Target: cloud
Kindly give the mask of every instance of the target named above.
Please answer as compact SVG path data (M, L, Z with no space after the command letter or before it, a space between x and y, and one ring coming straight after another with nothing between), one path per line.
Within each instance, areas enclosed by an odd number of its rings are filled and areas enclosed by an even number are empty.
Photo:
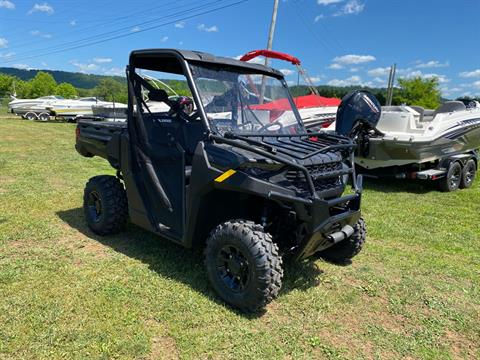
M333 63L344 65L358 64L370 62L376 60L375 56L369 55L356 55L350 54L348 55L341 56L333 58Z
M448 61L444 63L440 63L440 62L436 60L433 60L423 63L419 61L418 62L416 66L416 68L436 68L447 67L450 65Z
M184 28L186 23L185 21L179 21L178 23L177 21L174 25L175 28Z
M350 0L337 12L332 16L354 15L356 15L363 11L365 6L366 5L357 0Z
M333 79L328 82L327 85L334 86L344 86L357 85L361 85L361 78L358 76L352 76L350 77L342 80L338 79Z
M97 57L93 59L93 63L94 62L98 64L104 63L108 63L112 62L112 59L110 58L101 57Z
M318 15L314 18L314 22L317 22L325 17L324 14L320 14Z
M15 4L8 0L0 0L0 8L4 8L12 10L15 9Z
M112 68L107 69L103 71L104 76L105 75L116 76L125 76L125 69L116 67L112 67Z
M400 69L396 72L403 77L407 78L420 77L428 79L435 78L437 78L438 82L441 83L445 83L450 82L450 79L446 77L446 76L442 74L432 73L424 73L420 70L413 70L410 68L406 68L408 69Z
M342 65L337 63L333 63L329 65L328 68L330 69L337 70L342 69L345 67Z
M0 48L7 48L8 46L8 40L4 38L0 38Z
M480 89L480 81L476 81L471 85L475 88Z
M319 83L322 77L320 76L312 76L314 77L310 77L310 79L315 85L316 83L317 85L318 81Z
M167 41L169 38L168 36L164 36L160 39L160 43L161 41L162 43Z
M55 12L54 11L53 7L46 3L40 4L35 3L33 7L29 10L28 14L32 14L36 12L41 12L51 15Z
M138 26L136 26L132 28L131 31L132 32L138 32L142 29Z
M76 26L77 24L77 20L71 20L69 24L72 26Z
M281 72L286 76L292 75L294 72L293 70L287 69L280 69Z
M360 67L352 67L351 69L350 67L350 72L357 72L362 68Z
M14 52L9 52L5 53L0 53L0 58L3 59L8 59L13 57L16 53Z
M379 67L367 71L367 74L373 77L377 77L384 76L388 75L390 72L390 67Z
M323 5L325 6L338 3L342 2L344 0L317 0L317 4L319 5Z
M215 25L208 27L204 24L199 24L197 28L202 31L209 32L218 32L219 30L217 26Z
M461 77L465 78L480 77L480 69L475 69L477 70L461 72L459 75Z
M28 70L32 69L29 65L25 64L13 64L12 67L15 68L24 70Z
M29 33L33 36L45 38L50 39L48 38L52 38L52 36L51 34L43 33L38 30L31 30Z
M74 60L70 61L70 63L79 69L77 70L82 73L86 73L94 71L99 69L99 67L97 64L93 63L81 63L76 60Z

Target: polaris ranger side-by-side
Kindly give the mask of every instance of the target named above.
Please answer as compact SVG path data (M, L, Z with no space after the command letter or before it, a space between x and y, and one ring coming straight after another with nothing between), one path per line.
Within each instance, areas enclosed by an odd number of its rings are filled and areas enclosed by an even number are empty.
M263 307L277 295L281 287L283 274L282 257L287 256L300 260L316 254L333 261L347 261L360 251L365 240L366 228L360 212L362 180L355 175L353 156L355 145L351 138L333 133L309 133L305 129L281 72L262 65L252 64L199 52L170 49L135 50L131 53L127 73L129 101L127 123L85 120L78 121L76 148L81 155L89 157L96 155L103 157L117 170L117 176L95 176L88 181L84 194L84 210L88 225L96 234L105 235L119 232L128 221L186 247L204 247L206 270L213 287L227 303L246 311L254 311ZM375 125L379 115L379 105L366 94L367 101L363 104L346 104L348 117L336 121L350 124L352 130ZM144 75L153 71L185 76L192 96L171 98ZM158 111L157 103L168 104L169 111ZM354 191L342 197L348 181Z

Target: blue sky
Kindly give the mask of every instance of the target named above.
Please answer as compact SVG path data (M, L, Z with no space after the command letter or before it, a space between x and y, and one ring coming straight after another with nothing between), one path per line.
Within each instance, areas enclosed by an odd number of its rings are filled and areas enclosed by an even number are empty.
M386 86L389 65L396 63L401 77L422 76L437 76L440 80L443 94L448 97L480 94L480 52L478 42L480 31L480 0L280 0L278 17L273 49L298 56L316 84ZM265 48L273 4L273 0L112 0L98 1L52 0L48 1L0 0L0 66L12 66L21 68L52 69L102 74L122 74L130 51L137 48L174 47L206 51L219 55L235 57L254 49ZM297 78L293 67L283 62L273 62L274 67L284 69L289 81L294 84Z

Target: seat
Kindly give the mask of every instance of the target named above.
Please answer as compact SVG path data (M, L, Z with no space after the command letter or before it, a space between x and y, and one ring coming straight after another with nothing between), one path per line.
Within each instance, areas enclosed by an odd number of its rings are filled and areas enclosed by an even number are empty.
M433 115L435 116L436 115L442 113L449 113L458 111L462 111L466 110L466 107L464 103L460 101L448 101L444 103L443 103L440 107L436 109Z

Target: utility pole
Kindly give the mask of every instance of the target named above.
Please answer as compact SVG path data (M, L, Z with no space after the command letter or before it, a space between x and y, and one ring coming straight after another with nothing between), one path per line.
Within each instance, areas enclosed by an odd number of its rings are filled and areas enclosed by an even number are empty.
M268 50L272 50L273 40L275 30L277 14L278 12L278 6L279 2L278 0L274 0L274 2L271 22L269 32L267 44L267 48ZM263 102L264 95L266 83L265 85L265 78L266 77L262 76L261 90L260 97L260 104L264 103ZM268 66L269 64L269 58L265 56L265 65Z

